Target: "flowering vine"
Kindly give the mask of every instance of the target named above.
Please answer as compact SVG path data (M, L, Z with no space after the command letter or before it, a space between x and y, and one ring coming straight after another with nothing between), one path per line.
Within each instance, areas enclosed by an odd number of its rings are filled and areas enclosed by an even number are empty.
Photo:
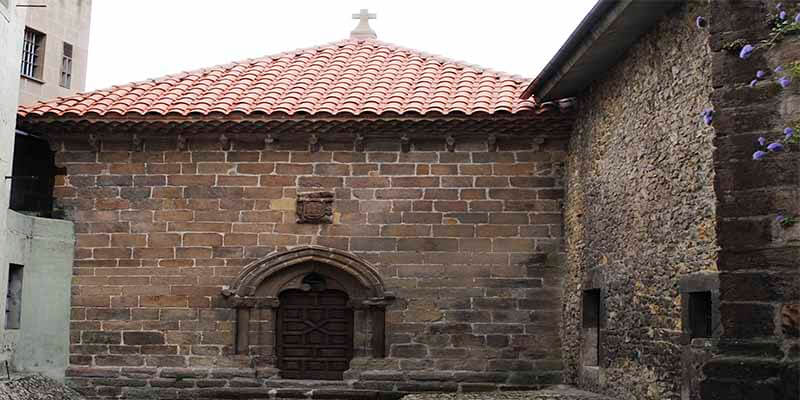
M772 28L769 38L761 43L764 47L770 47L788 35L800 34L800 12L796 12L794 17L790 19L790 14L784 7L782 3L778 3L776 6L776 14L769 16L768 22Z
M769 16L768 22L772 28L768 39L755 44L748 43L740 39L723 46L724 51L738 52L738 57L743 60L749 59L757 50L770 48L787 36L791 35L800 34L800 10L795 10L794 18L790 18L790 13L784 7L782 3L777 3L776 8L776 13ZM753 160L758 161L768 157L772 154L787 151L789 144L800 144L800 121L796 121L792 126L785 127L780 137L769 139L763 136L758 138L756 149L752 155ZM758 86L760 82L767 80L769 75L774 76L774 82L784 89L792 85L793 80L800 79L800 59L785 66L779 65L769 71L761 70L756 71L755 76L747 85L752 88ZM774 220L783 227L789 227L799 222L800 216L789 216L779 213ZM711 125L713 121L713 109L706 109L701 114L703 121L706 125ZM698 16L695 21L697 27L703 30L708 24L704 17Z

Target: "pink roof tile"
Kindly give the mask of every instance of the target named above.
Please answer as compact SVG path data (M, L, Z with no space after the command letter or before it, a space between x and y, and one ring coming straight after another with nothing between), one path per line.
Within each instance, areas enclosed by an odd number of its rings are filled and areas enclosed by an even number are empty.
M407 113L424 114L517 112L535 110L534 100L519 98L528 83L522 78L487 70L370 39L349 39L317 47L202 69L41 102L19 107L20 117L36 116L137 115L178 115L219 113L314 114Z

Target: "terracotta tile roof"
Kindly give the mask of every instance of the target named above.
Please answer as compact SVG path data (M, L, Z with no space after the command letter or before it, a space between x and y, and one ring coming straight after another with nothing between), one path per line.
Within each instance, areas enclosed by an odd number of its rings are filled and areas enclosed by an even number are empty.
M496 72L374 40L349 39L330 44L173 75L50 100L20 107L19 117L51 116L78 117L92 115L110 116L216 114L317 115L382 114L514 113L535 110L534 100L519 98L528 83L523 78Z

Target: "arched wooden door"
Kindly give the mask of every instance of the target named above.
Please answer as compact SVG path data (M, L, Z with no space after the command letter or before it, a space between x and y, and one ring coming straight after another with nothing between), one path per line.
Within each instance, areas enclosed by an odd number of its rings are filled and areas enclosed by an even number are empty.
M305 290L289 289L280 294L276 325L276 350L281 378L292 379L343 380L343 372L349 368L349 363L353 356L353 310L348 304L348 295L342 291L326 289L320 290Z

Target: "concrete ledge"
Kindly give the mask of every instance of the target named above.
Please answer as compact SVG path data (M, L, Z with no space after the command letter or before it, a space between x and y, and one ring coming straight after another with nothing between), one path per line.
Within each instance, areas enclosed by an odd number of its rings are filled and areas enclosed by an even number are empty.
M74 243L75 239L74 230L74 225L71 221L36 217L9 210L7 212L7 228L9 232L23 234L37 237L46 238L50 240Z

